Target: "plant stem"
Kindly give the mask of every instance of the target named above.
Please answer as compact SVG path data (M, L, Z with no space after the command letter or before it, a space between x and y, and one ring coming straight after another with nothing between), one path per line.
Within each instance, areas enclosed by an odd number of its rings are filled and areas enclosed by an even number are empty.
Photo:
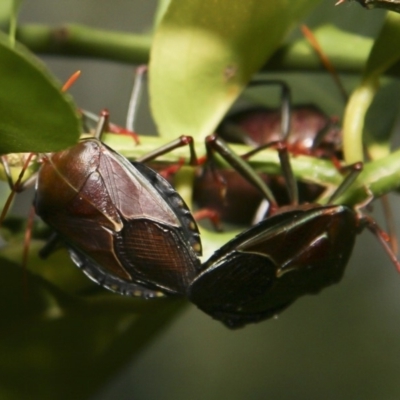
M42 54L63 55L105 59L120 62L137 64L148 63L152 38L148 35L101 30L82 25L72 24L56 27L38 24L26 24L18 27L16 39L33 51ZM303 40L298 40L288 44L281 46L275 53L262 70L266 71L319 71L323 69L317 56L309 50ZM346 52L336 45L324 45L324 51L330 59L339 73L361 73L363 69L374 40L364 38L362 47L356 39L356 35L350 35L347 41L354 41L354 47L358 50L353 52ZM397 63L389 69L388 74L394 76L400 76L400 63ZM3 20L1 24L2 30L8 29Z
M99 58L128 63L139 64L148 62L151 43L151 36L135 34L124 32L107 31L74 24L69 24L59 27L52 27L36 24L27 24L19 27L17 31L17 39L31 50L37 53L95 58Z
M338 202L349 205L357 204L369 194L379 197L400 187L400 149L385 158L371 162L365 163L363 172L350 189L338 199ZM343 177L333 165L331 161L307 156L295 156L290 159L296 179L319 184L328 187L335 187L341 183ZM130 138L117 135L106 135L104 139L106 143L129 159L134 159L164 144L165 140L155 137L140 137L140 145L134 146ZM264 172L268 174L281 174L279 158L275 150L267 149L252 157L249 162L255 170ZM164 155L157 160L161 162L177 163L181 159L189 161L189 152L187 148L179 148L168 154ZM242 145L230 145L231 149L238 154L244 154L250 151L250 147ZM195 142L196 153L200 157L205 155L205 146L203 142ZM230 168L223 160L218 159L222 168ZM366 187L370 191L367 195Z
M373 39L363 37L361 40L358 35L345 33L337 31L332 33L328 40L324 40L322 45L324 53L334 66L338 73L360 74L364 70L366 61L374 43ZM309 72L322 71L321 62L317 55L313 54L309 46L304 39L300 39L284 45L277 49L277 50L263 68L263 71L288 71ZM400 62L395 62L386 72L387 76L400 77ZM344 46L338 46L338 43L344 43Z
M360 203L360 201L364 200L369 196L379 197L392 191L400 187L400 150L397 150L386 157L372 162L366 163L363 171L351 188L335 201L335 203L352 205Z
M347 104L345 111L343 123L343 145L344 157L347 164L351 164L363 160L363 136L365 116L372 102L378 87L378 82L371 79L363 82L352 94Z

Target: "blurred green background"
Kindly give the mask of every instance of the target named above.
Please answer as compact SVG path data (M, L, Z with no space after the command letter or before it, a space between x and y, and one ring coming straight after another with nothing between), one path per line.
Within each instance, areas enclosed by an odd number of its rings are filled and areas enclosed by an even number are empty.
M359 237L344 279L341 284L326 290L317 296L310 296L300 299L277 319L232 332L191 306L164 332L123 370L103 387L91 400L126 399L250 399L367 399L394 400L400 398L400 381L397 374L400 369L400 277L375 239L367 231ZM54 24L73 22L106 29L124 30L138 33L150 28L156 5L155 0L140 1L128 0L71 0L65 1L38 0L25 2L22 7L21 22L42 22ZM62 82L76 69L82 69L82 77L70 91L80 107L96 112L107 107L116 123L124 124L125 116L133 78L133 66L95 60L69 59L58 57L43 57L50 68ZM334 0L324 0L307 21L311 26L328 21L357 32L375 35L384 14L380 11L365 11L354 2L334 8ZM155 128L149 118L146 99L143 100L138 128L139 133L155 133ZM337 94L322 91L323 95L313 101L323 107L323 101ZM398 197L391 196L393 207L399 202ZM400 227L400 216L396 215L396 222ZM377 218L381 220L377 203Z

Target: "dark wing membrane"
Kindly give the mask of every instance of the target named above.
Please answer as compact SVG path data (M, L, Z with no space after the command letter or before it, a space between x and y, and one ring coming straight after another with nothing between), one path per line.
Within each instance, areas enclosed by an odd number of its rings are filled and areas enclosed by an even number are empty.
M164 200L174 212L180 223L184 235L189 241L197 255L202 255L202 249L200 236L197 224L192 214L183 199L175 189L170 184L170 183L159 174L154 171L150 168L142 164L133 162L132 165L136 167L141 172L142 176L146 178L154 189L157 190Z
M123 295L147 298L162 297L166 295L155 288L149 288L137 282L127 281L111 274L102 268L95 262L77 249L70 247L69 252L72 260L88 277L96 283L112 291Z
M190 285L188 295L190 300L202 310L231 328L237 328L249 323L254 323L273 316L286 307L294 300L290 298L277 298L270 299L269 303L265 305L265 295L273 289L276 279L276 266L267 258L256 255L244 255L237 252L231 252L214 268L210 268L202 272Z
M236 327L270 317L285 308L299 297L306 294L317 293L322 289L337 282L342 278L344 270L353 248L357 231L355 213L345 206L318 206L308 211L298 210L285 212L263 221L239 235L216 252L205 264L205 268L189 288L189 296L192 302L215 318L220 320L231 327Z
M187 287L197 274L200 267L200 262L192 248L187 241L181 229L156 223L145 219L137 219L125 224L123 231L117 235L115 242L115 247L121 261L129 273L136 280L143 282L147 282L170 293L176 293L185 294Z

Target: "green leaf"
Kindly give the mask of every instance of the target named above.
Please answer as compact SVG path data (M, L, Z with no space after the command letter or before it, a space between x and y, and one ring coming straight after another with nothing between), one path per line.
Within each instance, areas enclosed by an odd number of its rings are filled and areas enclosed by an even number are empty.
M40 62L30 52L20 45L11 48L8 37L0 33L0 110L2 116L0 120L0 154L15 152L47 152L60 150L73 144L78 140L81 129L76 107L68 95L61 93L60 86Z
M128 362L162 329L169 323L186 302L174 299L157 299L150 301L109 294L93 297L78 297L67 294L41 278L21 269L16 265L1 257L2 275L0 286L0 373L1 377L0 398L9 400L18 399L81 399L86 398L99 388L110 375L114 374Z
M171 1L172 0L158 0L157 8L156 11L154 19L154 26L157 26L160 21L164 15Z
M381 86L367 112L366 116L364 134L364 140L370 159L375 160L390 155L392 142L392 136L398 117L400 102L395 100L398 96L400 89L400 82L392 79L387 79Z
M385 72L400 59L400 15L393 13L388 13L386 17L385 22L370 52L364 72L362 81L352 94L347 105L344 117L343 130L344 143L343 143L345 159L348 164L363 160L363 138L365 119L368 110L378 90L380 77ZM379 140L379 145L375 146L373 137L368 137L368 144L370 151L370 155L377 154L389 154L389 148L390 130L387 131L386 140L381 134ZM379 147L379 152L375 149ZM386 147L386 151L382 150Z
M400 59L400 15L392 12L387 14L383 27L374 43L368 59L364 73L364 79L372 79L377 78L382 74L396 62Z
M150 90L153 115L157 123L160 135L172 138L182 134L190 135L201 138L211 133L234 101L254 74L267 60L280 43L294 22L318 0L281 1L234 0L229 2L221 0L173 0L158 26L155 36L151 54L150 69Z

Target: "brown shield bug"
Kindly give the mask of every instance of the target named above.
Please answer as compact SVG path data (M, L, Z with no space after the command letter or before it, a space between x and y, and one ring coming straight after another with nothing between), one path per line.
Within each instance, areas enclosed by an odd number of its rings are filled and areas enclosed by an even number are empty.
M147 158L143 158L138 162L131 162L95 138L83 140L73 147L45 157L37 178L34 204L37 215L53 228L68 247L73 260L91 279L110 290L124 294L147 297L159 296L163 294L183 294L188 284L198 272L200 265L197 255L201 254L201 245L196 223L182 198L165 179L141 163Z
M342 160L342 142L341 131L336 117L329 117L317 106L310 104L301 104L293 105L291 99L291 90L285 81L278 79L272 79L259 77L251 81L248 86L249 91L258 88L267 88L275 85L280 91L280 106L276 108L269 108L264 105L253 100L246 107L239 111L233 111L221 122L217 129L217 134L227 142L245 144L254 148L268 144L275 141L285 140L288 151L293 155L307 155L332 160L337 168L341 167L339 160ZM197 179L195 187L195 198L200 207L212 208L219 212L223 221L248 225L251 222L259 221L262 217L262 208L258 208L262 198L257 190L233 170L225 170L220 173L226 179L226 199L223 203L215 193L218 189L218 185L207 172ZM343 98L347 97L344 89L335 69L312 33L306 26L301 26L304 35L316 52L325 68L330 74ZM280 204L287 204L289 200L284 181L281 176L267 176L263 173L262 178L274 193ZM322 186L299 181L297 185L301 201L313 202L324 190ZM243 192L247 192L245 202L241 201ZM269 97L263 94L263 102Z
M41 155L42 164L37 174L35 190L34 207L36 212L56 233L54 240L50 241L41 254L45 256L51 252L60 240L66 245L75 264L94 281L112 291L133 296L153 297L168 294L185 294L187 285L193 280L200 268L201 241L196 223L184 201L167 181L142 163L182 145L193 146L191 138L183 137L132 163L97 139L108 125L108 113L103 111L94 138L84 139L72 147L56 153ZM13 184L16 191L20 188Z
M331 159L341 158L341 133L335 121L327 116L315 106L310 105L292 106L291 102L290 89L286 83L280 80L258 79L251 82L249 86L261 86L270 85L278 86L281 91L281 105L277 110L258 106L234 113L225 118L216 131L218 136L230 143L245 144L255 148L279 140L286 140L288 151L295 155L302 154ZM194 190L194 198L199 206L216 210L221 216L221 220L227 222L247 225L253 221L259 205L263 198L258 190L234 170L227 169L220 172L226 182L227 193L223 202L218 195L219 186L211 174L206 169L196 180ZM280 204L287 204L289 200L284 179L280 176L268 176L261 174L262 178L272 190ZM313 201L323 192L324 188L317 185L301 182L297 182L301 200ZM246 191L245 207L241 194Z

